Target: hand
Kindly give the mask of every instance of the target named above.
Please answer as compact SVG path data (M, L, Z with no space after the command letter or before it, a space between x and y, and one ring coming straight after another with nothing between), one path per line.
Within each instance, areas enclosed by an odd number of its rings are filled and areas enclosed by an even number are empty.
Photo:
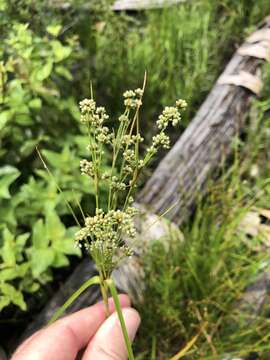
M77 312L59 320L50 326L43 329L37 332L24 342L16 351L11 360L75 360L81 349L85 349L81 360L127 360L127 355L126 348L119 321L115 311L112 299L109 299L109 306L111 315L106 319L104 304L100 303ZM120 295L119 297L128 333L131 341L133 341L140 323L140 317L136 310L131 308L128 296L124 295Z

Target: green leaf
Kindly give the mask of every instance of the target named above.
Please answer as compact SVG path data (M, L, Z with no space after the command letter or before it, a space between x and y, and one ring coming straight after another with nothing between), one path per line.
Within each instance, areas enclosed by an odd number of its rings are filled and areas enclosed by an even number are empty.
M15 268L9 268L7 269L2 269L0 272L0 280L1 282L8 281L12 280L18 277Z
M4 111L3 110L0 114L0 131L5 127L8 121L12 118L13 112L14 111L8 110Z
M27 262L20 265L15 265L15 267L11 268L7 268L0 271L0 281L3 282L12 280L18 278L23 278L26 274L30 266L31 265Z
M33 226L32 239L33 247L36 249L46 248L48 246L49 242L49 238L47 237L46 228L44 224L42 219L40 219L36 221L36 222Z
M16 265L16 246L15 239L14 235L10 232L8 228L6 227L3 231L3 245L1 251L1 255L4 262L6 266L11 266L11 267Z
M1 168L0 169L0 198L8 199L12 197L11 196L9 192L9 187L14 181L16 179L19 177L20 173L16 168L9 166L5 166Z
M35 109L40 109L42 105L42 102L40 98L35 98L31 100L30 100L28 104L30 108Z
M71 53L72 49L71 48L67 46L63 46L58 40L55 40L51 42L51 44L55 59L54 58L55 62L59 62L63 60L68 57Z
M57 241L55 241L52 246L53 246L56 251L68 255L75 255L80 256L81 254L81 252L79 248L75 247L75 242L73 238L67 238Z
M0 290L5 297L11 302L21 308L21 310L26 310L26 304L23 297L22 293L14 288L12 285L5 283L4 283L0 285ZM3 302L6 303L6 301Z
M6 296L0 295L0 311L2 311L2 309L9 305L11 302L10 298Z
M55 24L53 25L49 25L46 27L46 31L51 35L55 37L57 37L59 34L62 28L63 27L59 24Z
M55 72L59 75L70 81L73 79L71 72L65 67L63 66L58 66L55 68Z
M56 252L55 255L54 261L52 265L53 266L57 268L62 267L68 266L69 265L69 261L67 257L62 253L58 252Z
M45 65L41 66L43 67L37 70L36 69L35 79L41 82L50 76L51 73L53 68L53 64L52 61L48 61Z
M49 239L53 242L62 239L65 235L66 230L65 227L58 216L54 211L52 211L46 215L46 231L48 239Z
M44 249L32 249L32 254L31 252L32 257L31 262L32 272L34 277L37 278L51 266L54 260L55 254L54 250L51 248L48 248Z
M31 282L27 288L25 288L25 292L26 291L29 293L33 293L40 289L40 284L36 282L33 282L32 284Z
M19 235L16 239L17 251L21 252L23 249L26 243L26 242L30 235L30 233L26 233Z
M72 294L68 300L57 310L50 320L48 324L49 325L51 324L58 319L73 302L87 289L91 286L94 285L100 284L100 280L99 276L94 276L82 284L80 288Z

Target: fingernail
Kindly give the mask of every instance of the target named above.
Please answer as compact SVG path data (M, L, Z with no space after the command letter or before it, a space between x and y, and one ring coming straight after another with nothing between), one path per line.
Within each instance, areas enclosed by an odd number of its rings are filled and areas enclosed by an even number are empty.
M127 308L122 310L124 319L129 337L131 341L133 341L137 332L138 329L141 321L139 313L135 310L130 308Z

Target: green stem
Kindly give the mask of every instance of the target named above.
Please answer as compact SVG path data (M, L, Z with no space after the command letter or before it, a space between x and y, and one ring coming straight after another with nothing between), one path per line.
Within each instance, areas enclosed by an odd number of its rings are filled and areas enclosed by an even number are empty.
M101 272L99 272L100 276L100 288L105 308L106 317L109 317L110 313L109 309L108 296L108 286L104 277Z
M74 292L66 302L57 310L48 323L48 325L50 325L58 319L73 302L89 287L96 284L100 284L100 277L98 276L93 276L93 277L86 281L78 290Z
M114 301L115 307L117 312L121 327L125 342L129 360L135 360L131 344L126 327L121 307L116 287L112 279L107 279L106 282L109 288Z

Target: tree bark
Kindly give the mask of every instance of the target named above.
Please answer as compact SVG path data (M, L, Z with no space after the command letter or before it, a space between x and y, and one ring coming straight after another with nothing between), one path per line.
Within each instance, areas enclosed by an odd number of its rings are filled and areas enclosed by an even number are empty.
M235 136L242 128L252 97L259 92L261 85L259 78L261 67L265 58L269 56L270 42L270 20L268 17L254 34L249 37L246 41L236 52L189 126L168 154L160 163L138 197L138 202L144 211L144 215L138 220L137 227L141 235L136 249L137 253L133 260L125 264L114 273L114 278L119 289L140 297L143 293L143 270L140 263L140 254L142 250L147 252L147 248L154 239L163 238L166 233L174 231L177 233L176 226L168 224L165 219L158 218L155 214L160 214L172 207L171 211L166 214L167 218L176 224L180 224L187 218L199 192L203 191L210 175L217 169L230 152L232 143ZM70 277L43 310L28 327L22 337L27 337L34 331L46 324L56 309L87 279L94 275L95 269L91 261L87 258L81 262ZM96 301L99 296L98 288L92 288L87 291L69 308L68 312L73 312ZM182 234L177 234L180 238Z
M135 11L148 9L155 8L162 8L167 6L171 6L182 2L186 0L116 0L113 6L113 10L118 11L131 11L129 10Z

